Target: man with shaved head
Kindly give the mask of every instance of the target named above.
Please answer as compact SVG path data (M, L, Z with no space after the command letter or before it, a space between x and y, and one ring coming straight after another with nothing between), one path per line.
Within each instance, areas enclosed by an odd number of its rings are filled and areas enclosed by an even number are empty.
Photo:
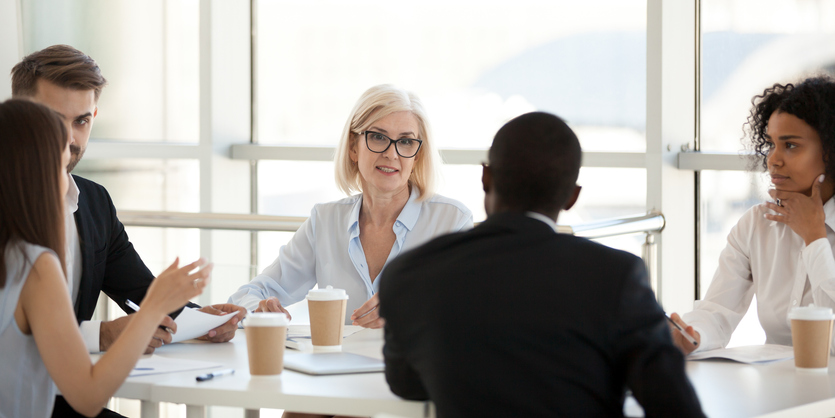
M487 220L472 230L440 237L392 261L381 277L380 314L386 321L384 350L387 380L393 392L407 399L429 399L435 403L438 417L501 416L622 416L625 396L629 389L649 416L703 417L698 399L685 374L683 356L673 344L663 312L649 286L645 266L640 258L578 237L557 233L556 221L560 212L573 207L581 188L576 185L582 152L576 135L558 116L535 111L518 117L504 125L495 136L482 176Z

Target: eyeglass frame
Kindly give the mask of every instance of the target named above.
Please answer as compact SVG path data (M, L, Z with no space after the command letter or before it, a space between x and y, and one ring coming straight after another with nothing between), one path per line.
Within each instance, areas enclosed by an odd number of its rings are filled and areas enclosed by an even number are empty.
M403 158L415 158L422 146L422 140L417 138L402 138L395 140L382 133L374 131L367 130L359 133L365 137L366 146L369 151L380 154L384 153L394 144L396 153ZM386 148L381 151L375 151L371 149L368 143L368 134L371 133L380 135L390 141ZM405 156L401 154L397 146L397 142L403 139L406 139L418 142L418 147L414 154L410 156Z

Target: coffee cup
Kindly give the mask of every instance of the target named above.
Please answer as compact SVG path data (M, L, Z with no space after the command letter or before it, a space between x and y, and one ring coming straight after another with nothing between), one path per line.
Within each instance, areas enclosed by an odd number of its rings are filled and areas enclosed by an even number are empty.
M288 322L286 314L273 312L249 313L243 322L247 341L247 347L250 375L255 376L270 376L279 375L283 370L283 361Z
M310 320L311 340L314 352L341 351L348 295L344 289L335 289L331 285L324 289L313 289L309 291L307 296Z
M827 373L828 369L833 323L832 308L809 306L793 308L788 316L791 321L791 328L796 370L800 372Z

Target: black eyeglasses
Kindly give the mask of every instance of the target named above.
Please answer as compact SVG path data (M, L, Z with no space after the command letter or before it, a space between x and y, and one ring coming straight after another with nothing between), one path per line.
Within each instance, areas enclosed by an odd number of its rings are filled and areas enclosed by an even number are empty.
M395 149L398 155L404 158L411 158L415 156L419 150L422 144L422 140L413 138L402 138L395 140L390 138L384 134L372 131L366 131L359 133L365 135L366 143L369 150L375 153L385 153L393 143L395 145Z

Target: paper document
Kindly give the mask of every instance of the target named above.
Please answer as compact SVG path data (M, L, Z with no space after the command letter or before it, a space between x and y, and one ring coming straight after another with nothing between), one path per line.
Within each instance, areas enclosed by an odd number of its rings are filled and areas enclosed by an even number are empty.
M732 348L711 350L689 355L686 360L698 360L714 358L722 358L749 364L762 364L790 359L794 357L793 347L773 344L765 344L763 345L742 346Z
M176 333L172 335L172 343L175 343L199 337L204 335L209 331L221 325L229 320L229 312L222 315L214 315L206 313L187 307L182 310L175 320L177 327Z
M155 355L141 357L128 377L179 372L193 370L212 368L217 368L222 366L222 364L202 361L183 359L179 358L175 359L163 357Z
M287 333L287 339L285 345L288 348L305 351L304 350L312 348L310 325L289 325ZM343 338L345 338L363 329L361 326L344 325Z

